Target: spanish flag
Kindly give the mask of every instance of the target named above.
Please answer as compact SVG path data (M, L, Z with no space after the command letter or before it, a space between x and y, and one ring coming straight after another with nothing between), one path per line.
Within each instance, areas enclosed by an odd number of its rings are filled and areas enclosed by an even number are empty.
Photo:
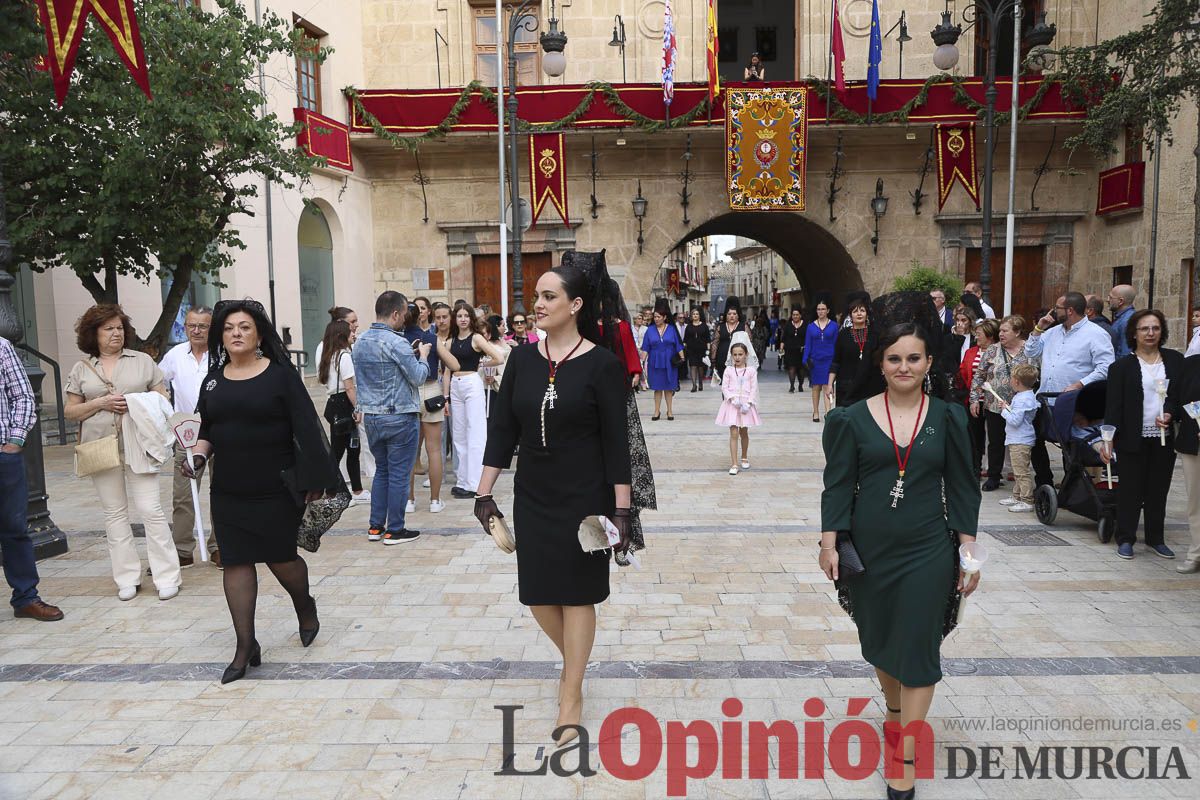
M707 17L707 28L706 63L708 82L708 93L710 104L714 103L720 92L720 82L718 68L718 57L719 49L716 12L715 5L716 0L708 0Z

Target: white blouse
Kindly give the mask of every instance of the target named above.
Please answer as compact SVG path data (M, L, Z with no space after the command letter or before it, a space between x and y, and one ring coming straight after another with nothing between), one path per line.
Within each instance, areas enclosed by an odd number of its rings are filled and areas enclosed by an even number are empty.
M1148 363L1138 358L1141 371L1143 398L1143 426L1142 435L1147 438L1159 436L1159 429L1157 425L1157 420L1163 409L1162 399L1157 391L1158 381L1162 381L1166 386L1165 365L1160 361L1156 363Z

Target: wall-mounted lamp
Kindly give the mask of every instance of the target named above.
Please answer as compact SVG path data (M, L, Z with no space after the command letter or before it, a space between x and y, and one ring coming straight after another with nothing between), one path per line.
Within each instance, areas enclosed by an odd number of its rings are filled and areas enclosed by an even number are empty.
M626 77L626 64L625 53L626 37L624 24L621 15L617 14L614 18L613 36L608 46L619 47L622 60L622 83L627 82Z
M638 185L637 196L632 200L633 212L638 221L639 231L637 241L639 255L643 253L644 238L643 233L643 221L647 211L648 200L642 196L640 179Z
M870 205L875 221L875 233L871 240L874 255L878 253L879 233L879 221L886 214L888 203L888 198L883 195L883 182L880 177L877 181L874 197L870 201Z

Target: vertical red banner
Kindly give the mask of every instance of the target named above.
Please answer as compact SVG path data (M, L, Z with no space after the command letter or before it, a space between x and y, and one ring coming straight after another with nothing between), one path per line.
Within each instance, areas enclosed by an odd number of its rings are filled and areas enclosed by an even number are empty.
M939 210L941 210L955 183L961 182L978 210L980 206L977 175L975 122L954 124L944 123L936 125L936 144Z
M48 52L47 62L52 76L57 100L61 106L68 92L70 78L88 17L94 15L98 23L109 37L119 57L125 64L137 84L147 96L151 97L147 64L132 0L38 0L39 15L47 38Z
M557 210L564 224L569 223L564 137L562 133L545 133L529 135L529 165L532 205L532 225L536 223L548 200Z

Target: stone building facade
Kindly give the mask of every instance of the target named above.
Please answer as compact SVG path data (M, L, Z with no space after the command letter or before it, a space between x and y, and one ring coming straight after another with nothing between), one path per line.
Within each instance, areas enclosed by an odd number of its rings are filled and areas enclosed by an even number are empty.
M916 261L967 278L978 269L981 215L960 187L938 212L934 171L922 177L931 124L911 118L907 124L812 124L808 132L807 207L804 212L732 212L726 191L725 134L722 124L650 133L632 127L564 131L569 215L565 224L550 212L524 236L523 256L533 275L552 266L565 249L605 250L631 307L651 302L664 262L706 236L739 236L766 244L790 267L793 278L775 283L791 297L809 297L815 291L885 290ZM353 306L367 320L374 295L387 287L441 299L482 299L499 274L498 138L494 129L454 133L422 144L416 156L370 133L351 134L353 171L326 167L295 191L273 187L270 214L261 196L253 215L235 221L247 246L224 281L223 296L267 298L269 251L280 325L289 329L295 348L309 350L323 328L325 303ZM1142 155L1132 140L1117 142L1117 154L1103 159L1061 147L1079 122L1032 120L1021 122L1015 179L1017 311L1046 306L1066 287L1103 294L1115 282L1133 282L1146 304L1153 164L1147 164L1144 207L1118 216L1096 216L1098 175ZM337 123L351 122L342 87L381 90L443 89L454 97L471 80L495 81L495 0L265 0L263 5L292 20L334 51L312 81L320 96L320 113ZM658 84L662 57L663 0L556 0L553 10L568 36L565 74L548 79L532 32L519 45L521 85L556 89L598 80L614 84ZM768 83L798 81L826 75L830 3L823 0L717 0L720 30L727 59L720 62L723 81L739 80L751 49L765 52ZM1155 304L1179 323L1193 299L1197 124L1194 108L1179 118L1162 153ZM22 299L41 349L68 363L75 357L71 325L89 299L68 271L27 277ZM1087 44L1140 26L1154 2L1100 3L1082 0L1023 0L1057 25L1056 45ZM945 0L910 0L904 14L910 39L901 56L897 29L884 38L882 77L921 81L933 73L929 32L939 21ZM678 51L676 86L705 80L705 1L673 0ZM866 79L870 1L843 0L847 81ZM994 189L993 304L1000 295L1008 174L1008 128L997 131ZM267 64L271 111L289 118L303 91L296 63ZM124 280L121 297L143 328L156 316L163 289ZM962 34L957 75L979 75L976 28ZM879 180L890 203L877 221L870 204ZM545 31L551 0L533 0L539 30ZM828 201L838 143L843 154L833 205ZM884 6L883 30L898 24L899 10ZM640 190L648 209L639 221L630 204ZM522 195L528 196L528 159L520 164ZM685 165L689 205L681 205ZM918 209L912 199L919 186L925 197ZM609 46L624 31L624 47Z

